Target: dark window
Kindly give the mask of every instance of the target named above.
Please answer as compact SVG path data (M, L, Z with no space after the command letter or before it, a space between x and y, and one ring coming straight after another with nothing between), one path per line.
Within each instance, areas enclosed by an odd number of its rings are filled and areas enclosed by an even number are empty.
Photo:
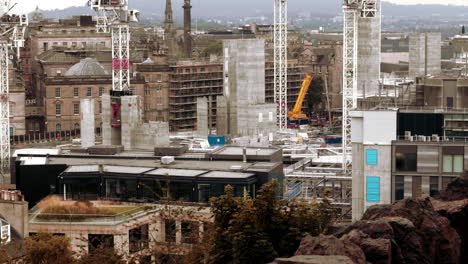
M113 248L114 246L114 237L113 235L101 234L88 234L88 249L90 253L94 252L96 249L101 248Z
M103 87L99 87L99 96L102 96L104 91L104 88Z
M61 114L62 110L61 112L62 107L61 109L61 105L62 104L58 103L55 105L56 109L56 115L61 115Z
M74 97L78 97L79 95L79 88L77 88L75 87L73 91L74 93Z
M165 222L165 241L168 242L176 242L176 224L175 220L166 219Z
M199 224L195 222L187 221L182 221L181 224L182 238L182 242L185 243L192 244L198 242L199 238Z
M92 96L92 89L93 88L89 87L87 89L87 95L85 96Z
M148 230L149 228L148 224L135 228L130 230L129 231L129 253L131 254L142 250L148 248L149 236Z
M405 199L404 198L404 176L395 176L395 199L396 201Z
M417 146L396 146L396 152L395 156L396 160L396 170L399 171L417 171Z
M79 103L76 103L72 106L74 107L74 111L73 109L75 115L78 115L80 112L79 106L80 107Z
M55 88L55 97L59 98L61 95L61 88Z
M430 195L431 197L435 196L439 194L439 177L435 176L434 177L430 177Z
M447 102L447 108L453 108L454 104L454 98L452 97L448 97L446 98Z

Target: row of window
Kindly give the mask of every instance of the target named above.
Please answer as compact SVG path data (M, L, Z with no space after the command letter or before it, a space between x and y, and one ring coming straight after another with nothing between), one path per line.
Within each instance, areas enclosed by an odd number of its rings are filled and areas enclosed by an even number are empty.
M60 123L57 123L56 126L56 132L60 132L62 131L62 127ZM75 123L74 125L74 129L76 130L80 129L80 125L79 123Z
M55 96L56 98L60 98L62 94L62 92L61 88L57 87L59 88L55 88ZM79 88L75 87L74 89L73 87L73 95L74 97L78 97L80 96L79 92ZM86 92L86 96L92 96L92 87L87 87ZM102 96L104 92L104 87L99 87L99 96Z
M55 114L58 116L62 114L62 104L60 103L56 103L55 106ZM73 103L73 114L75 115L79 115L80 113L80 105L79 103L75 103L74 105ZM99 101L98 104L99 113L102 113L102 105Z
M380 177L366 177L366 202L380 202L380 190L381 186ZM439 176L430 176L429 179L429 191L428 195L432 197L438 195L440 189L445 189L448 184L456 178L454 177L441 177L441 187L439 181ZM396 201L404 199L405 195L405 176L399 176L395 176L395 186L394 190L395 194L395 199ZM423 196L422 187L422 176L406 176L407 177L411 177L412 190L411 197L416 198Z
M149 225L146 224L129 230L128 234L129 252L131 254L141 251L148 248L150 239L149 234ZM181 243L192 244L197 243L200 238L200 223L192 221L180 221ZM108 234L88 234L88 249L90 253L99 248L114 248L114 235ZM171 243L175 243L177 230L176 220L166 219L164 223L165 229L165 242ZM54 233L53 236L65 236L65 233ZM37 234L32 232L28 235L33 236Z
M198 69L196 68L187 68L185 69L185 73L191 73L204 72L207 70L203 67L202 66L198 72ZM176 71L179 73L184 73L184 69L180 69L180 68Z
M422 176L395 176L395 186L394 193L396 201L401 200L405 198L405 177L411 177L411 197L416 198L423 196L422 187ZM429 193L424 195L428 195L432 197L438 195L440 191L439 190L445 189L448 184L457 177L441 177L441 185L439 182L439 176L431 176L429 180Z
M49 48L49 45L53 47L59 47L60 45L63 47L69 47L76 48L80 45L82 48L86 48L87 46L94 47L104 47L106 46L106 42L102 41L103 42L91 42L93 43L81 42L80 44L77 42L61 42L63 43L55 42L45 42L42 44L44 52L45 50L46 52Z
M463 147L449 147L443 149L442 164L442 172L447 173L460 173L464 171L464 151ZM395 156L396 166L396 170L399 171L417 172L418 163L417 158L417 146L411 146L411 148L398 148L401 147L407 147L405 146L397 146ZM378 150L374 149L366 149L366 165L378 165Z

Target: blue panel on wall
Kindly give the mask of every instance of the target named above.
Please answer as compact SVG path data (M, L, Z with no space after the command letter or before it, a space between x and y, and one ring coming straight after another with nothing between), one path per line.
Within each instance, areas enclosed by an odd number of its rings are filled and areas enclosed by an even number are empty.
M378 151L375 149L370 149L366 150L366 161L367 165L377 165L378 161Z
M368 202L380 202L380 177L367 177L366 188L366 198Z

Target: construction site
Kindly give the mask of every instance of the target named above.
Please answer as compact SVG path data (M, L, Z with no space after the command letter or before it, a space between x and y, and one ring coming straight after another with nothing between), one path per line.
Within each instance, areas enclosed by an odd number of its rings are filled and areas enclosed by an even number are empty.
M183 28L177 33L174 25L171 0L165 0L163 37L149 44L137 39L140 11L128 9L129 0L90 0L89 7L96 13L94 18L82 16L68 21L69 26L45 22L37 13L30 25L26 16L8 14L10 6L0 6L8 20L2 19L0 46L0 132L0 153L3 184L14 184L29 203L29 220L32 233L44 228L66 234L66 228L40 217L40 208L35 206L50 194L60 195L64 200L113 201L144 205L158 199L160 184L170 176L171 194L179 201L205 205L210 198L222 195L225 186L233 185L236 196L253 197L263 184L277 179L281 187L281 197L287 199L303 199L311 203L329 200L341 222L357 221L371 205L388 204L405 198L433 196L447 186L448 182L463 172L468 161L468 78L461 63L442 61L440 50L442 42L440 33L415 33L408 36L408 51L403 55L382 52L382 0L343 0L343 39L305 48L288 28L288 0L273 0L273 21L268 32L243 38L199 35L192 31L191 0L183 0ZM9 53L19 57L32 53L38 61L12 74L21 75L31 74L23 84L23 98L12 100ZM129 231L127 215L120 220L93 220L93 227L86 234L99 233L99 224L113 226ZM23 134L15 134L10 104L19 105L23 99ZM55 39L47 31L61 33L74 27L80 24L70 48L64 39ZM217 51L202 60L197 54L210 40L217 45ZM74 236L87 228L79 223L71 223ZM81 34L92 35L89 39L100 47L87 44ZM138 216L138 225L146 225L146 216ZM114 232L122 245L129 239ZM78 238L72 237L73 248L80 246ZM291 55L301 44L301 56ZM458 40L468 45L467 36L459 36ZM164 241L164 233L158 234L158 241ZM149 233L158 229L150 225ZM151 192L141 186L151 186Z

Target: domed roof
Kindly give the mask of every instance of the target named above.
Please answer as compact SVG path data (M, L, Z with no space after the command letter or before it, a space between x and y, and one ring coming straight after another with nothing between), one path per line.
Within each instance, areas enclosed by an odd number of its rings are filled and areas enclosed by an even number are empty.
M105 69L103 65L99 63L96 59L92 58L87 58L83 59L78 63L72 66L65 74L65 76L90 76L109 75L109 72Z
M148 57L144 62L143 60L142 64L154 64L154 61L150 58Z

